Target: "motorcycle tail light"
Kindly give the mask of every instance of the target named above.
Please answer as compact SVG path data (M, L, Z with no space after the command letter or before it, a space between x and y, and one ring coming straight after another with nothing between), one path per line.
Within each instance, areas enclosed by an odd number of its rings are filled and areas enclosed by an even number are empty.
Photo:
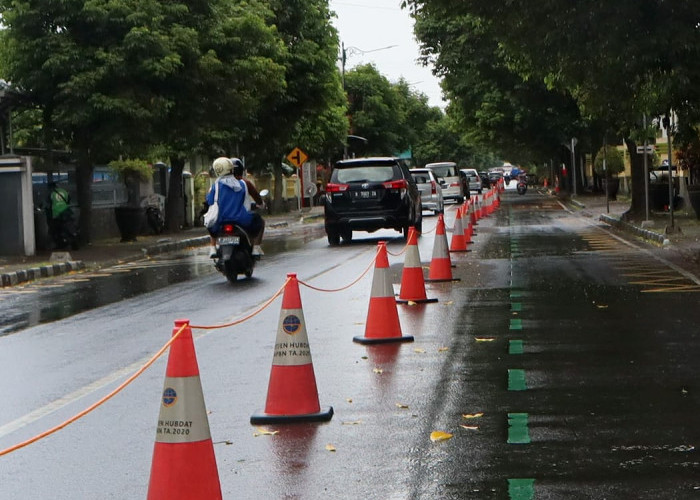
M233 224L224 224L222 227L222 233L227 234L233 234L234 232L234 228Z

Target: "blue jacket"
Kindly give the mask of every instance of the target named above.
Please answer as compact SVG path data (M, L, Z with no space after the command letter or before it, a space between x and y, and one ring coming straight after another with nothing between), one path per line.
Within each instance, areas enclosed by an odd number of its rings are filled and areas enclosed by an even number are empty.
M215 185L219 183L219 193L218 197L219 213L217 222L213 228L211 228L212 232L218 232L220 225L223 221L232 221L242 226L247 227L251 224L252 218L252 214L247 211L244 204L247 192L244 180L238 180L232 175L227 175L218 178L210 190L206 197L207 204L211 206L214 202L215 192Z

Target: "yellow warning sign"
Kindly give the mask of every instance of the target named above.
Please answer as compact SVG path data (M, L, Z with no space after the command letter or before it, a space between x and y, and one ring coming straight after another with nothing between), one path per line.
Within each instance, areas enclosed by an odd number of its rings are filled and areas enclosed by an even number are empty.
M305 163L308 158L307 154L299 148L295 147L287 156L287 159L298 168L299 168Z

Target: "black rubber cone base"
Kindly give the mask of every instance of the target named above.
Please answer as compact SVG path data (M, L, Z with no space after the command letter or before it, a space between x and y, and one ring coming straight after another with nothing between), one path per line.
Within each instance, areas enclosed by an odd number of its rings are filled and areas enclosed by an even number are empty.
M427 283L431 283L450 282L457 282L462 280L459 278L452 278L450 279L426 279L425 282Z
M416 304L420 304L433 303L438 302L438 299L436 298L416 299L418 300L410 299L403 299L397 298L396 301L397 304L406 304L410 302L412 302Z
M310 422L323 422L331 420L334 413L333 408L329 407L326 411L322 411L318 413L294 415L283 415L260 413L262 414L255 414L250 417L250 423L254 425L276 424Z
M353 341L358 343L367 345L370 344L375 344L397 342L414 342L414 336L387 337L383 338L372 338L356 336L357 337L353 337Z

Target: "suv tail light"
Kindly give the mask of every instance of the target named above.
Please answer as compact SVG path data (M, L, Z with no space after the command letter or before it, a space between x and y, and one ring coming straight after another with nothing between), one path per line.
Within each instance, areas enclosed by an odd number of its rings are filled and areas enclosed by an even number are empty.
M332 203L333 193L340 193L344 192L348 190L349 186L348 184L344 184L328 183L326 186L326 192L325 196L328 203Z
M342 192L346 191L349 187L349 185L347 184L342 184L328 183L326 186L326 192L330 193L335 192Z
M437 190L436 189L436 183L435 181L431 181L431 194L435 195Z
M452 182L450 185L450 187L459 187L460 185L461 184L457 181L458 182Z
M384 182L383 185L387 190L394 192L399 192L402 199L404 198L407 192L408 182L404 179L400 179L398 180Z

